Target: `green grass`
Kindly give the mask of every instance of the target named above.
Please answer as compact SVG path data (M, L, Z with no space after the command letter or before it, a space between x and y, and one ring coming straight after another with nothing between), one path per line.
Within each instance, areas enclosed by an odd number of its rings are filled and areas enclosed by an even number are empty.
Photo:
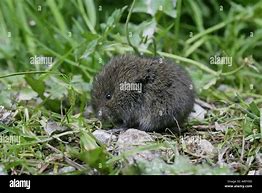
M208 2L204 1L178 0L175 13L170 2L157 1L151 4L152 12L140 1L129 1L117 2L85 0L56 1L50 0L44 2L37 0L16 1L12 0L2 0L0 4L0 104L15 114L11 123L6 124L0 111L0 136L20 136L20 144L0 143L0 154L1 166L7 174L58 174L60 168L71 166L77 168L70 174L132 174L161 173L156 166L160 165L170 174L203 174L207 173L218 174L229 173L246 174L250 171L258 170L261 165L255 157L261 155L262 125L262 76L261 55L262 41L262 2L258 0L248 1L237 0L231 3L226 1L222 4L217 1ZM188 150L181 141L181 137L169 134L158 134L154 143L119 156L98 142L91 133L100 127L96 119L86 119L84 115L85 107L90 101L90 91L93 77L111 57L125 53L141 54L151 56L157 55L174 60L184 66L191 75L195 85L198 98L212 106L203 120L190 120L187 125L188 131L182 137L191 136L198 136L211 142L218 150L217 156L211 158L201 157ZM156 168L149 170L152 163L144 162L132 165L120 164L126 161L126 156L146 149L161 149L169 152L165 158L154 161ZM66 127L68 130L50 136L45 132L43 123L47 120L52 120ZM32 56L51 56L54 60L53 65L29 64ZM232 57L232 65L210 64L209 58L216 55ZM225 125L228 129L224 132L215 130L217 126ZM144 32L150 30L154 32L145 36ZM159 6L165 7L161 12Z

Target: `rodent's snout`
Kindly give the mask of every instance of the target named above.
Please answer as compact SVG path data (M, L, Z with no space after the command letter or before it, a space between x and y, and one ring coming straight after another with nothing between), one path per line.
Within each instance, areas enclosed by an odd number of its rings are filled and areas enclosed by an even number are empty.
M104 122L104 121L108 123L113 123L115 125L122 125L123 123L123 121L121 117L119 116L117 116L117 112L113 112L109 109L106 107L102 107L98 108L96 112L96 116L100 121Z
M103 112L101 109L97 112L97 117L100 118L102 118Z
M97 118L101 120L103 120L110 119L110 115L109 110L108 110L105 108L99 108L96 114Z

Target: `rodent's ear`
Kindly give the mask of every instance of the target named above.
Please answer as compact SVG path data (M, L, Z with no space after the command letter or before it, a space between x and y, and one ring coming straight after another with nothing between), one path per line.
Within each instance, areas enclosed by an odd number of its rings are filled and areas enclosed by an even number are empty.
M148 73L141 77L138 77L136 81L136 83L142 83L144 85L149 83L153 83L155 79L155 74L151 72L152 73Z

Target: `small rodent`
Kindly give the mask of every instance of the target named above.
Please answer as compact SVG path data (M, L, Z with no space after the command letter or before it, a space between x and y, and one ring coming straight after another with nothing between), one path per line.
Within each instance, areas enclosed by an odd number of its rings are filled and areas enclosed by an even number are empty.
M161 58L140 57L131 55L124 55L112 58L105 66L99 74L95 77L91 94L91 104L99 119L106 120L122 128L136 128L145 131L162 131L166 128L177 131L186 119L193 108L194 102L194 93L193 84L190 77L184 69L171 61Z

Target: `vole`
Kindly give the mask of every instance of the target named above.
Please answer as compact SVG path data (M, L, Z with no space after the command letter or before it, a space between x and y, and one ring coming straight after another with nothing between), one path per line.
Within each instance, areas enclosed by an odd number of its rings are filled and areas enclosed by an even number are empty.
M112 58L95 77L93 83L93 87L91 93L91 104L98 118L102 120L106 120L122 128L136 128L140 130L161 132L167 128L176 131L180 131L181 125L187 118L193 108L195 95L192 80L186 71L178 65L168 60L158 57L153 58L147 57L142 57L131 55L123 55Z

